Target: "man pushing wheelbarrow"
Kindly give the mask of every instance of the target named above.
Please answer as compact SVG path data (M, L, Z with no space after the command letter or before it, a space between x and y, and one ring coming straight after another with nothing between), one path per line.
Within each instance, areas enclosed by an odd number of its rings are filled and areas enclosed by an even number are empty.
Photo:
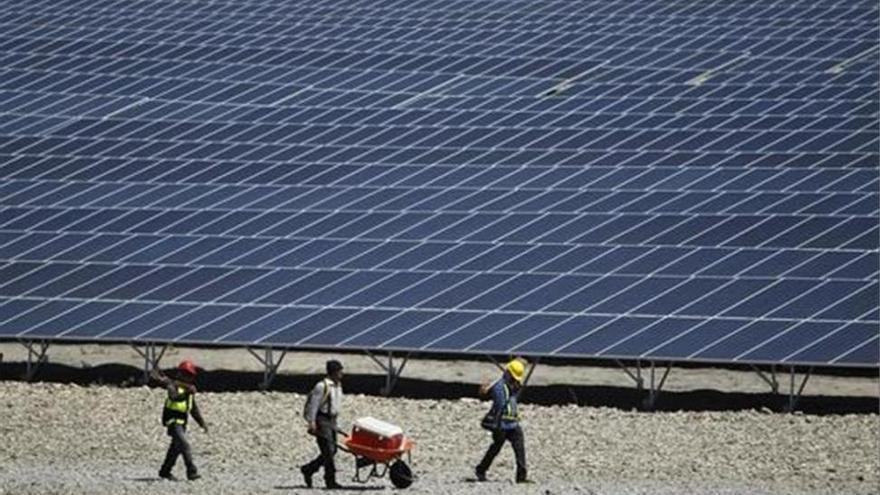
M314 474L323 467L325 486L329 489L343 488L336 480L335 454L338 448L355 456L355 481L364 483L373 477L382 477L387 473L395 487L405 488L411 485L413 477L409 467L401 459L405 454L408 458L414 443L405 437L399 427L371 418L360 418L356 420L351 435L347 435L337 427L337 417L341 408L343 396L342 389L343 366L338 360L331 360L326 363L327 376L313 388L307 399L303 415L308 424L308 432L315 437L320 453L314 460L300 467L306 487L312 488ZM366 477L361 478L360 470L369 467ZM343 443L337 443L337 434L343 435Z

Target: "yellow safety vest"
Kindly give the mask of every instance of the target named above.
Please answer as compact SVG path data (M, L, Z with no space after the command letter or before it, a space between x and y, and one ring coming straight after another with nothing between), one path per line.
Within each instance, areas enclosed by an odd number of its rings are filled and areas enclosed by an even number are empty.
M518 421L518 411L514 408L514 404L511 403L510 396L510 392L508 387L505 382L503 385L504 397L506 405L505 410L502 416L502 420Z
M194 395L187 393L185 387L177 386L177 394L183 397L177 400L172 400L170 397L166 398L163 414L163 423L165 426L180 425L186 425L188 417L193 405Z

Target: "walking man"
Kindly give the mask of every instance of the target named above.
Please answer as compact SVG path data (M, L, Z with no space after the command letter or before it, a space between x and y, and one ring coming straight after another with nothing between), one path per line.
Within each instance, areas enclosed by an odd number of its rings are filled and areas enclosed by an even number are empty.
M343 488L336 482L336 471L334 459L337 449L336 437L337 417L341 408L343 395L342 387L343 367L339 361L331 360L326 362L326 377L316 384L307 399L304 411L304 417L308 424L308 433L315 436L320 453L315 459L300 468L306 486L311 488L313 475L323 467L326 488L331 489Z
M188 360L184 360L179 364L176 374L176 380L172 380L154 370L153 377L163 384L167 391L167 395L162 415L162 423L167 429L167 433L172 439L164 461L159 471L160 478L171 480L177 480L171 473L179 455L183 455L187 479L192 481L200 478L197 468L192 459L192 451L186 435L186 429L189 415L193 417L206 434L209 430L195 401L196 388L194 384L197 372L194 363Z
M528 483L523 430L520 428L518 412L517 397L525 376L525 365L520 359L514 359L507 364L501 378L491 385L486 390L492 398L492 406L482 423L483 427L490 430L492 434L492 443L486 452L482 460L475 468L476 477L478 481L486 481L486 473L506 441L510 442L514 450L516 463L516 483Z

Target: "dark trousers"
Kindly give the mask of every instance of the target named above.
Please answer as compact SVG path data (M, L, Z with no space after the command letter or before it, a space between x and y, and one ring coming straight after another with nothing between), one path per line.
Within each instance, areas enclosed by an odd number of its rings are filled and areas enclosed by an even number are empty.
M178 456L182 455L186 466L187 477L197 474L197 468L194 463L192 457L192 451L186 436L186 428L182 425L174 425L168 427L167 432L171 439L171 443L169 447L164 461L159 473L170 474L177 460Z
M337 450L336 435L336 423L335 419L322 415L318 415L316 422L317 430L316 440L320 453L314 460L303 466L304 470L311 474L316 473L319 469L323 468L325 482L333 484L336 482L335 475L336 471L334 459Z
M484 473L488 470L495 458L498 454L506 441L510 442L514 450L516 462L516 481L524 481L527 477L527 473L524 440L524 435L520 426L517 425L515 429L499 430L492 431L492 436L493 442L486 452L483 459L477 467L478 472Z

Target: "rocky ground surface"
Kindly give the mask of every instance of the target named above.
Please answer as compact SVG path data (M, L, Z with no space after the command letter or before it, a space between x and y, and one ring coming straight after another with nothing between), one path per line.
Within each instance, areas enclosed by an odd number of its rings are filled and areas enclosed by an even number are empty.
M398 424L417 442L411 465L418 478L407 494L681 494L873 494L880 485L880 420L876 414L828 415L782 414L756 411L651 413L571 405L522 407L532 485L513 485L513 454L506 446L490 473L490 483L468 481L489 439L477 424L487 405L475 399L425 400L349 395L341 422L345 426L355 417L369 415ZM288 392L200 392L198 400L211 429L207 435L194 428L190 436L204 479L194 482L168 482L155 477L169 440L159 423L164 391L144 386L129 388L7 381L0 384L0 494L308 493L296 468L317 452L299 416L305 396ZM386 479L359 485L350 481L354 465L351 456L339 454L340 480L352 488L342 493L397 492Z

